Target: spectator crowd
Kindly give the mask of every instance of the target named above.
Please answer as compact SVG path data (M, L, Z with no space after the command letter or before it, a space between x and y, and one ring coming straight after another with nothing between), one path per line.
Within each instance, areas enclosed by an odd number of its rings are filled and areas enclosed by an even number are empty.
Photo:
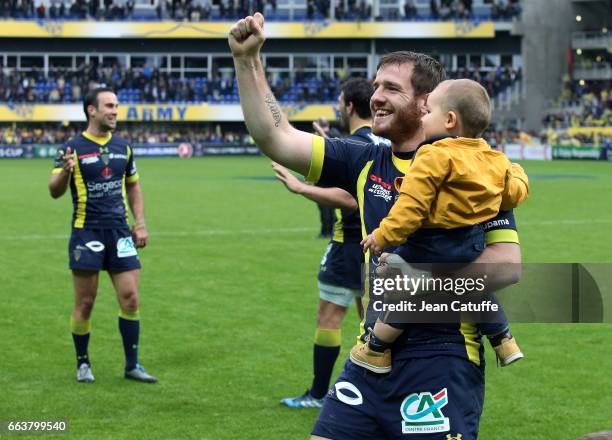
M223 144L250 144L252 141L245 127L240 124L225 125L204 123L197 126L183 123L119 123L117 133L127 139L133 144L151 144L189 142L193 144L198 143ZM21 124L0 125L0 145L21 145L44 144L60 145L84 130L83 124L73 123L60 124L54 123L35 124L34 123Z
M258 11L266 13L272 19L314 20L331 18L332 9L331 0L305 0L305 11L301 14L298 7L291 16L286 12L282 15L277 15L277 0L151 0L148 6L140 11L136 6L135 0L0 0L0 17L19 19L90 20L132 20L136 19L189 21L234 20ZM383 15L373 16L374 3L381 0L334 0L333 14L335 20L433 20L458 20L480 18L484 19L505 20L512 19L520 14L520 0L484 0L480 2L483 9L475 12L474 0L429 0L429 5L422 0L399 0L398 7L382 9Z
M0 66L0 102L15 103L67 103L80 102L87 91L102 84L113 87L116 91L120 102L125 104L134 103L166 103L171 102L194 103L204 102L213 103L239 103L237 84L234 78L214 74L212 79L204 77L186 78L182 79L169 75L166 71L146 66L141 69L127 69L118 65L104 66L83 63L75 70L59 67L52 67L46 77L41 70L35 68L28 71L18 71ZM292 82L288 75L272 74L268 75L272 90L279 101L298 104L328 102L335 102L339 93L337 79L324 74L318 78L308 75L300 69L295 69ZM453 78L468 77L482 83L492 97L522 77L521 72L507 67L494 70L462 69L448 73ZM340 77L349 76L350 72L342 71Z

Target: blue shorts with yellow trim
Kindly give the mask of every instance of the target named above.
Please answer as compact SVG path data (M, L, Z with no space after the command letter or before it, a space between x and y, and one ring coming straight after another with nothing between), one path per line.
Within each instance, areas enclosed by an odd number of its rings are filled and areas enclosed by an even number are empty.
M87 229L73 228L68 248L69 258L69 266L71 270L78 270L120 272L141 268L136 249L129 228L125 227L110 229Z
M436 440L460 439L473 440L477 438L480 418L484 400L484 369L465 359L454 356L435 355L431 357L394 360L392 371L387 374L376 374L354 364L349 359L345 364L344 369L329 393L311 434L335 440L379 440L383 439Z

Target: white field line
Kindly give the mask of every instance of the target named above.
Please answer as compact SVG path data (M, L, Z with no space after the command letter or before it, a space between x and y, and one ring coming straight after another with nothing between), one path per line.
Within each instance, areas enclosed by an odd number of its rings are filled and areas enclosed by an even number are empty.
M235 230L225 229L209 229L190 231L154 231L150 233L150 237L183 237L206 236L214 236L244 234L263 234L292 233L296 234L315 231L316 227L297 227L293 228L273 228L251 229L239 229ZM522 226L570 225L610 224L612 224L612 218L610 219L566 219L554 220L532 221L518 221L519 233ZM70 238L68 234L30 235L23 235L19 236L0 234L0 241L25 241L48 240L57 240Z

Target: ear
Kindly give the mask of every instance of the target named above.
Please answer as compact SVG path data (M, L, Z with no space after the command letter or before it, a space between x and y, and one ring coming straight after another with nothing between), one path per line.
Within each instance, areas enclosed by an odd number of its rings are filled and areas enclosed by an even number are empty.
M458 121L457 114L453 111L448 111L447 114L445 123L445 127L447 131L450 131L458 127Z
M426 105L429 94L428 93L426 94L420 95L416 97L415 98L416 103L417 105L417 109L420 114L423 115L427 113L427 109Z
M349 102L345 104L345 107L349 116L350 116L353 114L354 110L354 106L353 102Z

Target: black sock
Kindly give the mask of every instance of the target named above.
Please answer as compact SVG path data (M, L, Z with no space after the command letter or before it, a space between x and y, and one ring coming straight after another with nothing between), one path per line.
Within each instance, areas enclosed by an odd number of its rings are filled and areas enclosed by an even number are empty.
M336 346L330 347L314 344L313 356L314 370L314 376L310 392L311 396L317 399L323 398L327 393L330 384L330 380L332 375L334 366L340 352L340 346Z
M136 367L138 360L138 351L139 329L140 320L126 319L120 316L118 319L119 323L119 330L121 334L124 350L126 362L125 370L128 371Z
M491 345L494 347L500 346L503 338L512 339L512 335L509 329L507 327L507 329L495 335L489 336L487 336Z
M81 335L72 333L73 341L75 346L76 352L77 364L77 368L84 363L90 365L88 354L88 346L89 338L90 334L88 333Z
M387 349L390 349L393 343L391 342L387 342L383 341L379 338L373 333L370 336L369 342L368 343L371 350L378 352L383 352Z

